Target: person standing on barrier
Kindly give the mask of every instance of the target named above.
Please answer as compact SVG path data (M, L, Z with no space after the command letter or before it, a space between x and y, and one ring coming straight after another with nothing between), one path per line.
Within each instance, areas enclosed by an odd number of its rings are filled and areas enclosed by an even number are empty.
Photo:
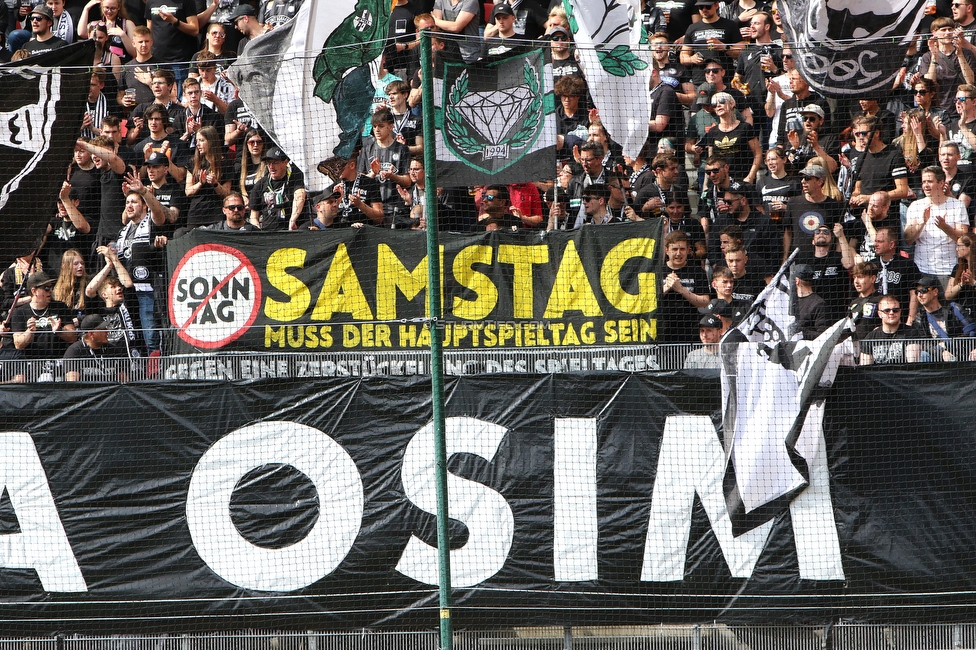
M158 235L156 229L166 223L165 210L154 197L151 191L131 175L127 180L128 186L125 203L125 217L127 222L118 235L116 250L132 279L139 306L139 316L145 343L151 357L161 349L160 333L156 330L156 305L155 291L162 281L165 262L162 250L166 243L166 237Z
M860 343L860 365L907 363L918 362L921 348L917 342L909 343L908 341L922 337L924 333L902 323L902 308L897 298L893 296L885 296L878 303L881 325L870 332Z

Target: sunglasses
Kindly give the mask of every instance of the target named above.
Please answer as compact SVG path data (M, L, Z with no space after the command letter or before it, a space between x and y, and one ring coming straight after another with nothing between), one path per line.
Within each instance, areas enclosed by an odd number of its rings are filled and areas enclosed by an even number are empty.
M814 122L820 119L819 116L813 115L809 115L807 116L803 116L803 121L806 122Z
M30 16L30 22L40 21L46 19L44 16L34 15Z
M717 168L707 169L706 167L705 172L708 175L716 174L718 173L723 169L721 168Z
M933 291L937 291L937 287L931 287L929 288L916 288L916 293L918 294L922 294L927 293Z
M249 140L248 143L250 145L263 145L265 141L261 140Z
M882 313L889 314L889 315L899 313L902 311L900 308L883 308L885 309L880 309L878 310Z
M569 40L567 37L560 35L555 35L550 38L550 40L555 41L560 41L565 42Z
M729 102L727 98L713 98L712 101L712 105L715 106L720 105L724 105Z
M704 69L705 74L713 73L716 74L723 71L723 69L721 68L708 68Z
M914 90L913 93L915 95L925 95L929 94L929 91L924 89L919 89L921 90Z
M35 288L37 289L44 290L49 292L53 290L53 289L52 285L42 285Z
M226 208L224 209L229 209L233 211L243 211L246 207L242 204L231 204L233 205L229 205L223 206Z
M952 3L951 6L953 8L957 8L962 7L967 5L964 3Z
M583 196L581 197L582 201L587 202L592 201L597 199L599 197L588 195L587 196Z
M954 99L955 102L965 102L974 98L971 97L963 96L956 96Z
M486 201L491 201L495 200L500 197L496 196L498 195L491 194L487 194L482 198Z
M868 131L857 131L852 134L856 137L866 137L868 136L870 132Z

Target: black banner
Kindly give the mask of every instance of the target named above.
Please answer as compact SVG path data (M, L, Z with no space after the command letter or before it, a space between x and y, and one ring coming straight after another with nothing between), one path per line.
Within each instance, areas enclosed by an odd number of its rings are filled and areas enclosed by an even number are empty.
M192 349L341 352L428 349L426 241L423 233L367 228L340 231L291 233L252 236L196 230L167 244L170 265L169 316L181 342ZM662 261L658 245L660 223L645 222L606 228L584 228L569 232L487 233L473 236L445 235L440 240L445 349L569 348L652 343L656 335L657 271Z
M723 466L718 379L683 374L465 377L447 383L447 437L456 628L504 625L593 625L704 621L821 624L840 617L867 621L968 620L976 610L976 516L973 509L976 456L967 396L976 391L976 366L843 369L823 408L823 436L811 462L811 486L794 501L787 515L733 539L721 491ZM152 383L117 386L62 385L55 391L13 384L0 393L4 432L0 434L0 623L5 631L150 630L290 625L306 629L348 629L410 626L435 627L438 613L430 389L427 379L415 378Z
M91 68L94 52L94 41L86 41L16 62L0 66L0 202L0 223L4 229L0 242L0 259L8 261L22 255L28 255L39 246L47 223L56 212L56 201L74 150L74 144L80 131L90 86Z

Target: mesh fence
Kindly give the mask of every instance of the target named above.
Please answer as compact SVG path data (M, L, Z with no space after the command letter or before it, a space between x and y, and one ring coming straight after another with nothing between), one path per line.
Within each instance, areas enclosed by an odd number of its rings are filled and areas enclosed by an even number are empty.
M968 88L946 78L937 89L918 79L927 60L910 52L902 79L886 63L903 58L906 43L862 57L852 87L885 67L886 87L829 100L808 94L789 67L799 57L812 82L844 85L845 63L823 60L817 45L691 43L678 47L654 38L632 58L558 41L481 40L486 65L463 61L468 49L445 35L435 47L436 143L424 142L411 63L390 71L368 63L375 41L293 56L278 69L274 89L310 69L315 88L245 104L215 66L198 69L205 85L121 74L106 100L107 118L94 130L100 99L64 117L73 126L62 164L35 166L51 189L15 219L49 233L33 267L27 250L13 251L3 283L12 332L3 339L0 449L0 621L11 630L57 632L209 631L279 623L292 630L360 630L354 634L260 632L220 635L25 638L0 645L141 648L425 648L438 641L428 632L375 633L372 629L431 630L437 621L429 328L440 328L447 350L451 534L458 627L455 644L473 648L971 648L973 600L970 423L973 281L964 231L971 227L965 180L971 137L950 115L967 115ZM441 313L429 314L425 229L435 222L426 202L422 147L434 147L445 178L436 193L443 296ZM848 314L856 333L837 347L836 383L818 381L829 364L814 339ZM767 336L754 350L763 371L718 346L722 333L739 326ZM801 249L783 286L789 307L752 307L791 250ZM45 114L43 100L23 90L0 98L11 120ZM938 142L956 142L960 160L946 159L947 187L921 173L944 149ZM291 159L274 148L317 138L327 147ZM230 80L280 61L255 50ZM635 148L611 121L628 118L641 124ZM893 203L871 211L874 191L889 191ZM631 92L617 90L618 78L643 78ZM851 120L861 110L880 114L880 123ZM889 154L864 148L876 136ZM585 72L594 59L608 77Z

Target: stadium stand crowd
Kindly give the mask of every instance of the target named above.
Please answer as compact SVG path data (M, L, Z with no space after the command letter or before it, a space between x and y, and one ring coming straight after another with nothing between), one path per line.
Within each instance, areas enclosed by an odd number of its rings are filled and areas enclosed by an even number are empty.
M646 142L634 159L625 156L599 119L599 88L588 87L562 3L533 0L480 4L473 0L396 0L373 109L356 154L332 173L333 188L310 197L302 174L264 132L224 73L251 39L291 20L302 0L265 0L255 7L240 0L216 0L205 7L194 0L8 0L0 12L3 58L21 59L91 37L97 44L85 121L39 256L25 252L0 276L5 316L2 358L46 359L160 354L165 300L165 245L195 228L246 232L355 227L426 229L418 32L431 29L438 60L467 61L500 56L539 39L551 48L558 129L558 161L550 182L438 188L438 227L444 231L467 232L504 229L560 230L654 220L662 223L667 270L660 281L658 343L705 343L688 362L688 367L717 367L717 338L738 320L791 252L799 248L794 271L804 335L811 339L847 313L854 314L863 364L927 360L913 340L970 336L974 329L973 220L976 180L971 163L976 145L976 32L973 0L939 1L906 54L896 82L883 97L829 100L814 91L795 66L775 1L656 0L643 8L653 61L649 96L652 108Z

